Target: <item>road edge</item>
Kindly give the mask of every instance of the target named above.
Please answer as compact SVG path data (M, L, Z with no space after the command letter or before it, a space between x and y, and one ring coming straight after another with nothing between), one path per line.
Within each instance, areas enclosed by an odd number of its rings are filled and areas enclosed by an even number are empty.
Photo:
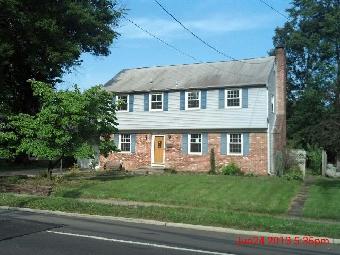
M277 237L289 237L293 239L292 237L297 237L302 238L308 235L287 234L281 233L263 232L257 231L241 230L230 228L219 227L199 225L190 224L182 223L166 222L154 220L137 218L130 218L111 216L94 215L68 212L47 210L26 208L5 206L0 206L0 209L8 210L12 210L37 213L51 215L82 218L83 219L94 219L116 221L131 223L144 224L155 225L169 227L189 229L222 233L244 235L250 236ZM316 239L327 238L330 242L330 244L340 244L340 239L333 238L327 237L321 237L313 236L314 241Z

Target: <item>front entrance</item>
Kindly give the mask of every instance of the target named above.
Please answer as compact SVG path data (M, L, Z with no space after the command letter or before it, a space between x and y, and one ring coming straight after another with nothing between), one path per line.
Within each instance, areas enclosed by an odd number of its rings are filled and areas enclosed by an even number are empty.
M164 139L165 141L164 136L154 136L153 147L153 164L164 164L164 154L165 152Z

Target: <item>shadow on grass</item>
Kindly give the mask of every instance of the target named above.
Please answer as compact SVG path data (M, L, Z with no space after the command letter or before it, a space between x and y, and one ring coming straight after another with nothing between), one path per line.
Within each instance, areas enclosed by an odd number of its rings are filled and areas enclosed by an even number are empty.
M318 180L314 185L321 187L324 189L332 188L336 188L340 189L340 179L321 179L323 180Z
M120 180L127 179L135 177L136 176L120 175L98 175L96 176L90 177L89 180L105 181Z

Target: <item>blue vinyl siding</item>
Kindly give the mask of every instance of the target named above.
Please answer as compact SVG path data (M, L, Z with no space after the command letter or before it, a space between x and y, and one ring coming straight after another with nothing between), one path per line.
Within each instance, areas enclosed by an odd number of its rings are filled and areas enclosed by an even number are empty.
M185 107L185 99L184 92L168 92L168 111L157 111L149 112L149 98L148 94L134 94L134 107L133 112L116 112L120 130L163 130L176 129L185 131L199 129L203 130L208 129L245 129L256 128L267 129L267 91L265 87L259 88L248 88L248 108L244 108L226 109L225 107L220 108L222 100L224 106L224 95L221 100L220 90L207 90L207 100L206 109L188 110L180 110L180 106ZM224 94L224 88L222 90Z

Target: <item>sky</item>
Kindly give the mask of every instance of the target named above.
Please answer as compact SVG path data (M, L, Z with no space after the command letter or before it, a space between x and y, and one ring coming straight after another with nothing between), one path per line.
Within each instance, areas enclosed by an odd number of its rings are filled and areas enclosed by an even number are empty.
M126 17L163 40L179 49L186 54L193 56L196 60L181 54L153 38L124 19L120 20L119 25L115 30L121 34L110 47L111 54L107 56L94 56L90 54L81 54L82 64L72 69L70 73L64 75L63 82L56 87L60 89L69 89L76 83L82 90L98 84L104 84L121 70L132 68L202 62L209 62L231 60L209 48L186 31L167 14L152 0L120 0L119 5L126 9ZM268 51L273 47L272 38L276 27L282 27L286 19L258 0L158 0L161 4L185 25L196 34L223 53L236 59L243 59L267 56ZM264 0L277 10L284 13L289 6L289 0Z

